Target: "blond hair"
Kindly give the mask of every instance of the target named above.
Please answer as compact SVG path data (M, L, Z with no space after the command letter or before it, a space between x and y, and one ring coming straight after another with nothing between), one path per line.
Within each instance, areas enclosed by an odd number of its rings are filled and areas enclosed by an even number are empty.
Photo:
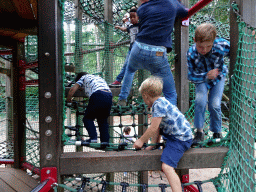
M139 91L141 94L145 94L145 93L149 95L150 97L154 97L161 96L163 88L163 82L161 78L160 77L152 76L143 81L139 89Z
M210 41L214 41L216 37L216 29L214 25L209 23L204 23L200 25L196 28L195 33L195 42L201 42Z

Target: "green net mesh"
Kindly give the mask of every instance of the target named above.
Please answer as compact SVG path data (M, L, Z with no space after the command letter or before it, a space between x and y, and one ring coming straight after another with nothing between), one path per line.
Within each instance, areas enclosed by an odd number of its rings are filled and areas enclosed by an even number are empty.
M256 42L253 33L255 29L243 22L240 17L239 24L239 41L237 55L237 60L232 81L227 80L222 101L223 136L230 137L230 141L220 144L229 146L230 150L225 160L218 177L212 181L218 191L255 191L256 184L255 179L256 172L255 165L256 161L255 146L256 135L255 130L255 123L256 119L255 110L256 101L255 90ZM70 86L74 79L76 73L83 71L93 74L99 74L109 83L113 82L123 66L129 47L129 35L114 28L115 25L122 25L122 19L124 15L132 7L137 5L137 0L113 1L113 15L111 23L107 22L104 17L104 1L79 0L79 6L82 10L81 19L76 19L76 7L72 0L66 0L64 6L64 58L66 70L64 74L64 87ZM135 139L141 135L139 127L148 125L148 112L136 91L141 81L141 72L136 72L133 83L133 98L130 102L129 110L122 111L116 107L115 102L112 111L113 123L110 127L112 144L118 144L122 138L124 126L130 126L132 130L130 135ZM40 167L39 146L39 111L38 86L27 86L26 91L26 161L36 167ZM204 22L209 22L214 24L220 37L230 40L229 14L230 8L230 0L215 0L190 18L189 34L189 44L193 45L193 37L196 26ZM7 108L13 103L6 91L6 75L2 74L0 78L0 153L2 159L13 159L12 123ZM63 142L67 144L63 147L64 152L85 151L95 151L96 149L89 147L77 147L66 142L76 139L76 131L67 131L66 127L74 127L79 124L79 132L82 138L86 138L88 134L84 128L80 117L76 116L76 109L65 108L65 116ZM37 36L28 36L25 40L25 50L27 62L37 61ZM123 181L124 172L109 174L88 174L84 176L97 180L108 180L117 183ZM190 108L185 114L193 129L194 109L194 85L190 83ZM72 189L66 191L73 191L82 183L67 175L64 184ZM133 184L140 183L140 172L129 172L127 182ZM27 79L38 79L38 68L25 71ZM206 138L212 138L209 130L209 114L207 110L205 125ZM78 98L77 102L82 106L78 109L82 112L86 107L88 100L84 98ZM11 56L0 57L0 63L2 67L12 60ZM101 184L91 183L87 186L87 190L100 190ZM173 51L167 55L172 66L175 55ZM121 185L112 186L111 190L120 191ZM127 189L129 191L138 191L138 186ZM198 1L190 0L190 6L194 5ZM224 63L229 66L229 59L227 58ZM232 90L228 90L231 84Z

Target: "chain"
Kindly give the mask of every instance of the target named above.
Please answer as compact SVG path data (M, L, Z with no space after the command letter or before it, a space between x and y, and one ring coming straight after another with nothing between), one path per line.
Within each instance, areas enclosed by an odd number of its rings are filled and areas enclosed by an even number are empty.
M256 28L251 25L245 22L242 16L239 12L238 3L237 5L235 1L233 1L231 5L233 9L233 12L236 14L237 18L238 21L241 22L245 23L245 25L249 28L253 30L254 29Z

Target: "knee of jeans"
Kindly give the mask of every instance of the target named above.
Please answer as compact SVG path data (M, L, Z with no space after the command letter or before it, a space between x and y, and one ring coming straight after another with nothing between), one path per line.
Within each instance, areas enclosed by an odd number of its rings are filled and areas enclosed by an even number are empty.
M208 105L210 111L217 111L217 112L221 111L221 105L217 103L211 102L213 103L209 103L209 107Z
M195 105L204 107L205 105L206 107L207 101L204 97L203 95L197 95L195 99Z

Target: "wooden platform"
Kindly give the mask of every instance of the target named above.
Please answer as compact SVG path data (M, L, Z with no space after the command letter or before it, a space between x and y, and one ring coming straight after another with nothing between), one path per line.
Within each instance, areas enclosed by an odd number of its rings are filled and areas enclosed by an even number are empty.
M161 158L162 150L141 150L139 151L125 151L117 152L113 151L103 152L75 152L65 153L61 155L60 160L60 175L74 174L75 173L80 174L101 173L131 171L140 171L157 170L161 170ZM229 149L226 147L212 147L210 148L191 148L185 152L178 165L177 169L189 169L212 168L220 168L226 156Z
M38 185L38 181L30 176L26 174L27 173L19 169L9 168L0 168L0 192L29 192Z

